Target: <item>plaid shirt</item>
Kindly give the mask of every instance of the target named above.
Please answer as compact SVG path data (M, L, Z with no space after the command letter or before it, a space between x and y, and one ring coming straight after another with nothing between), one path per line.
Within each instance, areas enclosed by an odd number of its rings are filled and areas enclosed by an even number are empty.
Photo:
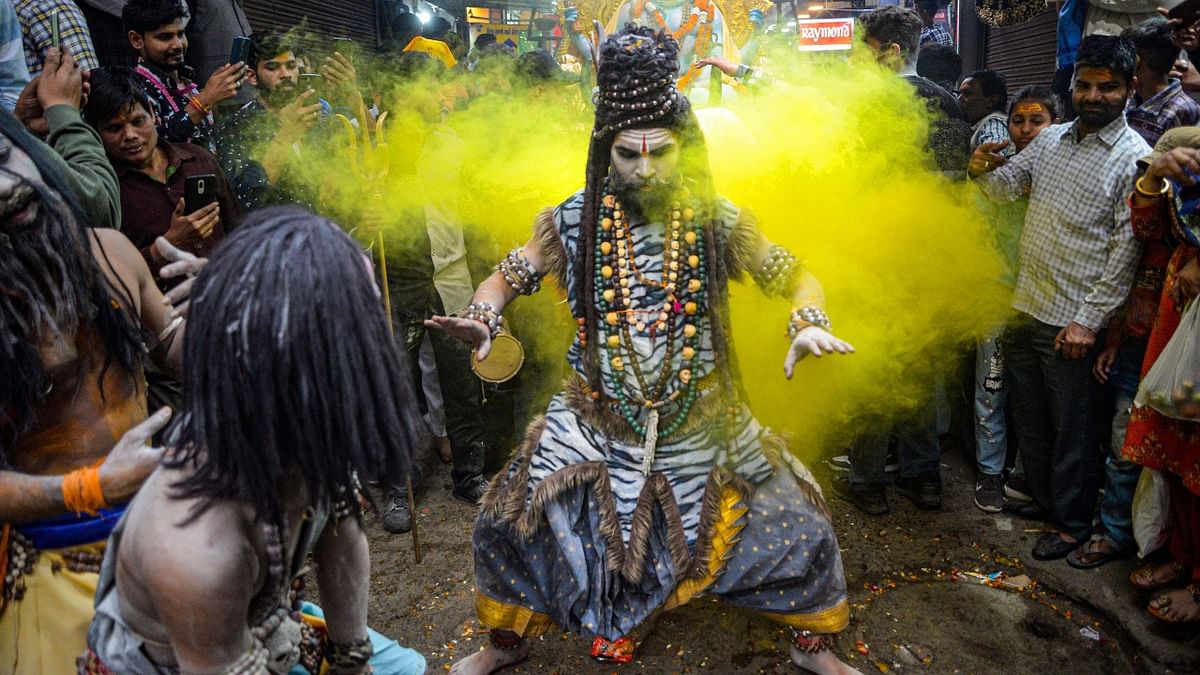
M1042 322L1059 327L1075 322L1096 332L1124 301L1130 288L1140 249L1133 236L1127 199L1137 173L1136 161L1150 152L1150 146L1119 117L1104 128L1079 140L1076 123L1060 124L1045 130L1004 166L977 179L979 184L991 198L1010 202L1029 192L1029 206L1019 246L1017 283L1012 307Z
M933 42L947 46L954 47L953 38L945 25L940 23L934 23L933 25L923 28L921 32L919 44L923 46L928 43Z
M70 0L15 0L14 5L22 30L26 63L31 77L37 77L43 69L45 53L52 45L51 15L56 9L59 13L59 28L63 47L71 53L79 67L88 70L98 67L99 63L91 41L86 20L78 6Z
M991 112L973 126L970 143L972 151L984 143L998 143L1011 140L1008 127L1007 115L997 112ZM1015 148L1011 144L1001 152L1006 156L1015 155Z
M1182 89L1181 81L1172 79L1166 89L1140 104L1136 92L1128 101L1125 113L1129 126L1136 131L1152 146L1157 143L1159 137L1169 129L1180 126L1195 126L1200 119L1200 106Z

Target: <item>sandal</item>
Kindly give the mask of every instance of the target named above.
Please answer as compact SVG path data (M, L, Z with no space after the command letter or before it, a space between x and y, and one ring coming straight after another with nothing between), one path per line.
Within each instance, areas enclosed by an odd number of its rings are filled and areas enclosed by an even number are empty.
M1109 562L1128 556L1130 552L1119 549L1108 540L1103 538L1098 538L1084 543L1069 554L1066 559L1067 563L1071 566L1078 569L1090 569L1099 567Z
M1166 587L1180 580L1183 576L1185 570L1183 564L1175 561L1169 561L1165 563L1143 565L1135 570L1130 575L1130 583L1139 590L1154 590ZM1163 572L1168 573L1168 577L1162 576Z
M1193 583L1182 589L1174 589L1155 598L1147 607L1147 611L1156 618L1162 621L1170 623L1186 623L1200 621L1200 585ZM1190 597L1192 607L1180 607L1179 605Z

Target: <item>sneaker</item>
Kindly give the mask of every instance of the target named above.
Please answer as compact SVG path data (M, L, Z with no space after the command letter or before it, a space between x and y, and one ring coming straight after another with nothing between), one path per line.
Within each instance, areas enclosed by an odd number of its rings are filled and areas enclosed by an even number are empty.
M851 463L849 455L840 455L830 458L827 462L832 469L839 471L849 471L851 467ZM885 473L892 473L898 472L899 466L897 457L889 455L885 467Z
M388 494L388 500L383 514L382 521L383 528L389 533L398 534L409 532L412 527L412 517L409 507L407 491L400 488L392 488Z
M477 506L489 487L489 482L481 476L476 476L454 487L452 491L452 496L460 501Z
M910 499L919 509L932 510L940 509L942 504L941 485L940 477L936 476L918 478L898 478L894 481L897 493Z
M836 496L851 503L860 511L868 515L883 515L889 513L890 509L886 496L886 489L884 485L872 486L850 485L848 478L839 476L834 478L832 485L833 491Z
M981 510L987 513L999 513L1003 508L1005 499L1004 498L1003 479L1001 475L991 475L981 474L976 484L974 494L974 503Z
M1017 474L1011 474L1004 483L1004 496L1011 500L1021 502L1029 502L1033 501L1023 475Z

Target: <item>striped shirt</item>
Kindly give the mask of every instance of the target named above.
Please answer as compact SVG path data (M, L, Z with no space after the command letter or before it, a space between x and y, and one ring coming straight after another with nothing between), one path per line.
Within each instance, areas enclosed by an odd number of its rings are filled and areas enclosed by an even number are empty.
M1029 192L1029 205L1019 246L1017 283L1012 308L1045 323L1059 327L1075 322L1096 332L1128 295L1140 249L1132 233L1128 200L1137 171L1136 161L1150 152L1150 146L1128 126L1123 114L1100 130L1079 140L1076 123L1055 125L1040 134L1003 167L978 178L978 183L991 198L1010 202Z

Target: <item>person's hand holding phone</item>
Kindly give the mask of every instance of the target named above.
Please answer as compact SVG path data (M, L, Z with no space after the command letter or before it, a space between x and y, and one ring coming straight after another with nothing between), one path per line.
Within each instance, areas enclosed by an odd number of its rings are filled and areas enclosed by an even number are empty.
M57 105L68 105L78 110L82 108L84 85L83 75L69 51L52 48L46 54L43 72L39 76L39 83L37 87L37 100L43 111Z
M167 231L164 235L168 242L177 247L184 248L191 247L209 237L219 220L219 205L216 201L190 214L185 214L185 199L180 199L171 217L171 222Z
M339 52L335 52L325 59L324 63L318 70L328 85L331 95L335 95L340 102L347 102L358 91L357 84L357 73L349 58Z
M1158 13L1167 19L1175 45L1187 51L1194 51L1200 44L1200 30L1198 30L1197 22L1200 18L1200 0L1186 0L1170 10L1161 7L1157 9Z
M282 126L276 140L281 139L285 142L290 144L306 133L319 116L321 108L312 89L301 92L295 99L280 109L278 114Z
M246 64L240 63L227 64L216 70L209 78L204 86L198 94L198 98L205 108L210 109L224 101L234 98L238 93L240 86L246 75Z

